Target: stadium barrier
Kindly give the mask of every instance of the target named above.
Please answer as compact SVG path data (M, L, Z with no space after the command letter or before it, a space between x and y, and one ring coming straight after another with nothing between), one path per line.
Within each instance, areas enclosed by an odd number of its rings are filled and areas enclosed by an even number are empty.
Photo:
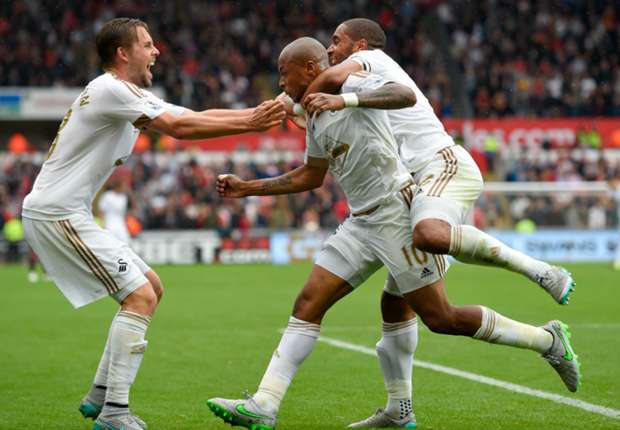
M144 231L139 237L132 240L131 246L150 265L170 264L175 265L200 264L229 264L262 263L286 264L304 261L313 261L318 254L324 241L332 232L325 230L312 232L297 230L265 233L256 241L221 239L216 231L207 231L167 230L165 231ZM612 262L618 246L619 235L617 230L580 230L548 229L529 233L501 230L488 230L488 232L510 246L538 259L559 262ZM6 252L8 246L4 240L0 240L0 256ZM20 243L19 250L23 257L26 252L25 243Z
M133 241L132 246L149 264L205 264L218 263L227 264L250 263L263 263L286 264L304 261L313 261L321 250L322 243L332 232L325 230L311 232L299 230L266 233L262 241L233 241L228 245L213 231L190 232L186 231L146 231ZM614 230L562 230L541 230L528 234L502 230L492 230L488 232L510 246L538 259L561 262L601 262L613 260L618 242L618 232Z

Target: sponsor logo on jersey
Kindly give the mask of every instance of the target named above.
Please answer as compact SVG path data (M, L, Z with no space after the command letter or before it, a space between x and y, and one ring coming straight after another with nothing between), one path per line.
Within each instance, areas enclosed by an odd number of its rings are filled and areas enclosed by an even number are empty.
M428 267L424 267L422 270L421 274L421 278L423 279L429 276L433 275L434 272L429 269Z

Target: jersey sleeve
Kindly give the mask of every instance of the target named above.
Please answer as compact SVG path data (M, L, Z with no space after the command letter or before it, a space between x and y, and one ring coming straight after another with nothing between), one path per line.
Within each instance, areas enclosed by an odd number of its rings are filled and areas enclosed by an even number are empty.
M314 133L315 129L314 125L313 120L309 120L307 124L306 135L306 147L304 159L304 163L308 165L318 166L323 167L327 167L328 163L328 156L320 145Z
M372 63L368 57L365 53L369 51L363 51L363 50L355 53L348 57L347 60L349 60L353 61L357 63L362 67L364 71L371 73L372 71Z
M382 77L381 76L365 72L358 72L352 74L347 78L342 87L342 93L352 92L356 93L376 89L381 87L390 82Z
M167 103L148 91L142 89L131 83L117 79L113 84L108 86L101 108L103 114L111 118L122 120L130 122L137 128L141 128L146 125L153 119L165 112L170 112L178 115L182 113L184 108Z

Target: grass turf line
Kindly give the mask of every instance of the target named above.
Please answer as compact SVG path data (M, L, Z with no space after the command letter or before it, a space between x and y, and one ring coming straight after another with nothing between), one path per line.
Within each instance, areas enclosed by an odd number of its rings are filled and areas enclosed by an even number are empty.
M131 407L155 429L224 429L229 428L209 412L205 400L213 396L240 397L243 389L255 390L280 336L277 330L285 326L296 295L309 273L309 264L285 266L186 266L156 268L168 289L148 331L149 348L132 394ZM616 364L620 350L617 275L604 265L569 265L579 286L568 307L559 306L540 289L518 275L489 268L455 265L448 274L448 293L454 304L483 303L510 317L538 325L557 317L572 326L574 345L583 362L584 383L576 395L569 394L551 368L534 353L464 339L433 334L421 326L417 358L614 408L620 409L620 370ZM90 429L90 422L81 419L77 410L79 401L91 382L116 305L108 299L75 312L51 283L28 284L24 267L0 267L0 277L4 293L0 308L0 345L0 429ZM417 368L414 374L414 408L422 429L480 429L480 422L493 429L571 429L587 425L588 429L620 428L618 421L552 403ZM362 419L384 404L385 396L377 361L370 357L320 344L301 368L282 406L277 429L342 429L350 422ZM385 273L381 272L349 297L342 300L328 314L323 325L323 334L370 347L380 338L379 299Z

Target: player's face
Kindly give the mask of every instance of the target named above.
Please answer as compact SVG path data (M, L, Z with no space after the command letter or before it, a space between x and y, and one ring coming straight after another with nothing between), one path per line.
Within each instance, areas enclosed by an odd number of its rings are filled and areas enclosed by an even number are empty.
M295 102L299 102L309 84L314 80L315 76L312 69L301 65L291 61L279 61L279 71L280 75L279 82L279 87L289 95Z
M330 65L335 65L340 63L350 56L354 51L355 45L353 40L345 33L345 27L342 23L336 29L332 37L332 42L327 50Z
M127 55L129 62L129 77L132 82L141 87L151 87L153 76L150 69L154 64L156 59L159 55L159 52L155 46L151 37L147 30L143 27L136 27L137 39L127 51Z

